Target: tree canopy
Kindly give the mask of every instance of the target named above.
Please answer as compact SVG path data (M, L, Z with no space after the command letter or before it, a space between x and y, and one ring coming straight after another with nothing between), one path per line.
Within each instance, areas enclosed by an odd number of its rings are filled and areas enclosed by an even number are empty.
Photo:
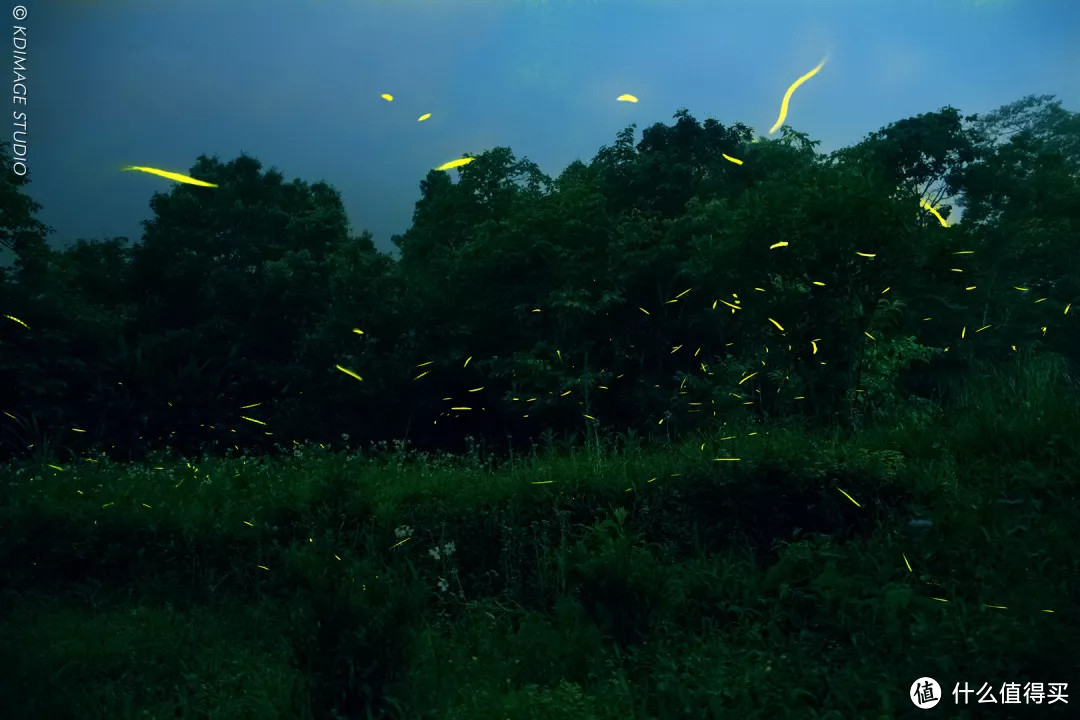
M113 237L50 251L24 180L8 172L0 183L0 242L17 257L0 278L0 370L6 453L23 452L34 432L52 434L74 450L96 445L134 454L163 441L182 446L259 446L305 438L331 443L344 434L361 441L406 437L416 444L454 448L470 436L494 442L541 433L672 432L743 413L775 417L801 415L850 426L866 413L888 413L946 392L940 378L977 357L1004 357L1020 348L1053 351L1080 363L1080 344L1069 305L1080 290L1080 118L1049 96L1030 96L980 118L948 107L895 122L828 156L811 137L785 126L774 140L678 110L671 125L624 129L589 161L574 161L555 179L504 147L492 148L453 172L431 171L422 181L411 228L394 240L400 259L376 251L369 233L353 236L338 192L325 184L291 180L245 155L226 163L200 155L190 172L217 187L177 186L150 199L153 215L137 243Z

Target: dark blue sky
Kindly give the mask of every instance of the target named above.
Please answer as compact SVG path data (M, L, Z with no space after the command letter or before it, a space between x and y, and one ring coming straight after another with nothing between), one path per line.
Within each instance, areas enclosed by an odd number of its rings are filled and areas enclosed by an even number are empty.
M341 192L354 230L370 229L380 250L409 226L420 180L431 166L503 144L555 177L574 159L588 160L625 125L668 122L679 107L726 124L742 121L764 135L777 118L783 94L792 82L828 55L824 68L794 92L786 122L822 141L821 152L838 149L895 120L953 105L965 113L986 112L1030 94L1055 94L1070 111L1080 109L1080 2L1074 0L431 0L57 0L29 6L30 74L30 195L44 206L38 217L56 230L49 241L59 248L76 239L124 235L138 240L153 192L168 191L171 181L119 168L138 164L186 173L199 153L229 161L244 152L291 178L327 182ZM623 92L639 96L638 104L615 102Z

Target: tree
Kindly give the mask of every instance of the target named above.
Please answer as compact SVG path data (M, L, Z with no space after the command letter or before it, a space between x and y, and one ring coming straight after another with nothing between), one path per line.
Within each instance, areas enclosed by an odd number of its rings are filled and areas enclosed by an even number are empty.
M963 125L963 119L957 109L947 106L936 112L923 114L895 122L871 134L855 146L837 151L831 157L844 164L858 163L872 166L884 174L883 181L915 195L933 207L947 220L949 216L949 208L941 205L941 201L955 192L958 176L968 164L975 160L977 134ZM928 213L922 213L923 222L929 223L937 221Z
M153 385L142 388L149 407L184 406L205 424L227 417L254 433L263 434L255 425L240 421L239 406L275 396L288 383L277 371L291 360L300 337L326 306L319 273L326 256L348 241L348 223L339 194L324 183L286 182L275 169L261 174L261 162L243 155L227 164L200 155L190 174L218 184L214 189L177 184L168 194L156 193L150 203L155 216L146 222L142 242L135 247L131 273L132 287L141 307L134 324L141 335L142 359L157 369ZM183 378L190 368L199 368L207 382L192 384Z
M18 175L14 172L10 143L4 142L0 144L0 161L4 168L0 182L0 245L15 253L16 279L26 287L38 289L47 271L50 254L45 238L53 230L33 217L42 208L22 190L30 182L29 175Z

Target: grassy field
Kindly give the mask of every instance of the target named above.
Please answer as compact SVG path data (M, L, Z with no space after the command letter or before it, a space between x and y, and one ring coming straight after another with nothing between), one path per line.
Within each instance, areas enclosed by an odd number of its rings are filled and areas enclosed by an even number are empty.
M1075 383L1052 362L1032 362L972 380L959 406L923 423L874 426L851 436L794 423L728 425L708 436L662 447L622 435L586 448L551 447L499 462L475 453L462 457L409 453L402 446L342 452L298 444L274 457L182 458L164 453L143 464L120 465L99 459L5 467L0 500L0 679L0 716L13 719L240 718L433 718L456 720L710 718L1075 717L1080 586L1080 398ZM1003 705L997 693L1005 682L1068 683L1069 703ZM935 677L946 698L926 716L907 698L913 680ZM952 688L992 686L999 704L955 705Z

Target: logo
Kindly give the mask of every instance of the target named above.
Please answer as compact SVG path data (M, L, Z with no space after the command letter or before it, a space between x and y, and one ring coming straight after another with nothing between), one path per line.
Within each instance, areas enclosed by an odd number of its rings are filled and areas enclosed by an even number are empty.
M941 689L939 684L933 678L927 677L923 677L918 679L912 684L909 695L915 706L921 709L930 709L937 705L941 699Z

